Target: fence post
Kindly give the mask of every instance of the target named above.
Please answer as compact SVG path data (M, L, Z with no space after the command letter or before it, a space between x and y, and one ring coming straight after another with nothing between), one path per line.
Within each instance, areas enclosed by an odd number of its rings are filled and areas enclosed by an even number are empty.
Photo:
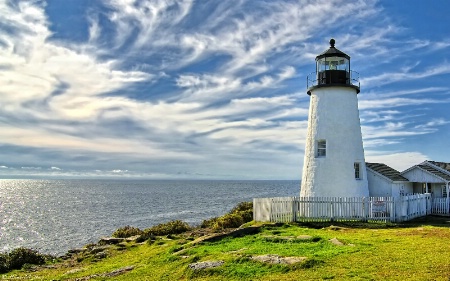
M390 222L396 222L397 220L396 204L396 200L395 197L389 197L392 202L390 216Z
M330 213L331 211L330 220L332 223L334 220L334 209L333 198L330 198Z
M296 203L296 198L294 197L292 197L292 221L295 222L296 222L297 218Z
M366 223L367 222L370 216L369 213L369 198L367 197L363 197L363 219Z

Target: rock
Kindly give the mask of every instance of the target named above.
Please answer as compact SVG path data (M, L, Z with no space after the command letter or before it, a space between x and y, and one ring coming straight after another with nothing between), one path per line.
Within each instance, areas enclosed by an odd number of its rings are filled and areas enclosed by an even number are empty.
M125 273L130 271L134 269L134 266L127 266L113 271L105 274L103 274L103 276L108 277L114 277Z
M248 249L249 248L243 248L236 250L228 252L231 253L239 253Z
M308 258L304 257L281 257L277 255L272 255L268 254L270 255L266 255L254 256L250 259L265 263L274 264L292 264L302 262L306 260Z
M273 242L290 241L292 241L296 238L292 236L277 236L269 235L267 236L262 236L266 241Z
M332 225L324 229L327 229L337 231L348 229L346 228Z
M129 266L125 267L115 270L114 271L102 274L95 274L79 278L73 279L76 281L86 281L94 278L105 277L114 277L125 273L134 269L134 266Z
M202 270L204 269L218 267L225 263L224 262L224 261L219 260L221 261L209 261L193 263L188 265L189 268L195 271L198 270Z
M308 240L314 238L312 236L308 235L301 235L296 237L298 238L296 239L304 240Z
M76 249L72 249L68 250L68 254L76 254L81 253L87 250L85 249L87 248L74 248Z
M99 252L97 253L93 256L97 259L103 259L107 257L107 253L105 252Z
M343 243L336 238L333 238L328 241L335 245L339 246L343 246L345 244Z
M64 275L68 275L80 272L86 270L83 268L75 268L73 269L68 271L64 273Z
M218 241L227 237L235 237L233 238L259 233L262 226L249 226L251 227L239 228L227 232L221 233L217 233L205 236L200 237L191 242L187 243L189 244L193 244L193 245L204 242L213 242Z
M126 241L129 242L134 242L140 238L142 236L140 235L136 235L134 236L133 236L125 238Z
M106 237L102 237L98 243L100 245L111 245L118 244L127 240L126 239L126 238L107 237Z
M89 250L90 254L94 254L98 253L103 252L111 247L109 246L95 246L97 247L92 247L94 248L90 249L90 252Z

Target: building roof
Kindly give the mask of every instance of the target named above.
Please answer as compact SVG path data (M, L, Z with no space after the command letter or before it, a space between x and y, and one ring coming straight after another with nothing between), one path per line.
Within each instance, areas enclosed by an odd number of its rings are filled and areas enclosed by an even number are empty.
M418 165L416 165L420 168L431 173L436 176L441 177L439 178L443 179L447 181L450 181L450 172L448 173L446 173L435 168L429 165L427 165L427 162L433 163L430 161L428 161Z
M425 161L427 162L449 172L450 175L450 163L441 162L431 161Z
M366 167L378 173L392 181L408 181L408 179L407 179L400 174L400 172L384 164L380 163L366 163Z

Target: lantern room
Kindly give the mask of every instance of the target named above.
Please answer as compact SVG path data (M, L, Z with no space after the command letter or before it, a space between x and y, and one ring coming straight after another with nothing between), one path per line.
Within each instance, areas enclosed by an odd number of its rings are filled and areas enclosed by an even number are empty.
M359 84L359 73L350 70L350 57L346 54L335 47L335 39L330 39L330 48L316 57L316 71L307 76L307 81L308 93L310 96L310 90L314 88L328 86L349 86L356 89L357 93L360 93Z

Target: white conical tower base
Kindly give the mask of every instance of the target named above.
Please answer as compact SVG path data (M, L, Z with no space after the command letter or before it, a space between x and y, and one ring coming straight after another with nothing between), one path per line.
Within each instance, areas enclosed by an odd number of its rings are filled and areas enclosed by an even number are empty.
M306 145L300 196L309 197L364 197L369 196L367 177L364 154L360 123L356 88L343 86L327 86L310 89L311 94ZM318 141L326 141L326 156L318 156ZM360 180L355 178L355 162L359 167Z

